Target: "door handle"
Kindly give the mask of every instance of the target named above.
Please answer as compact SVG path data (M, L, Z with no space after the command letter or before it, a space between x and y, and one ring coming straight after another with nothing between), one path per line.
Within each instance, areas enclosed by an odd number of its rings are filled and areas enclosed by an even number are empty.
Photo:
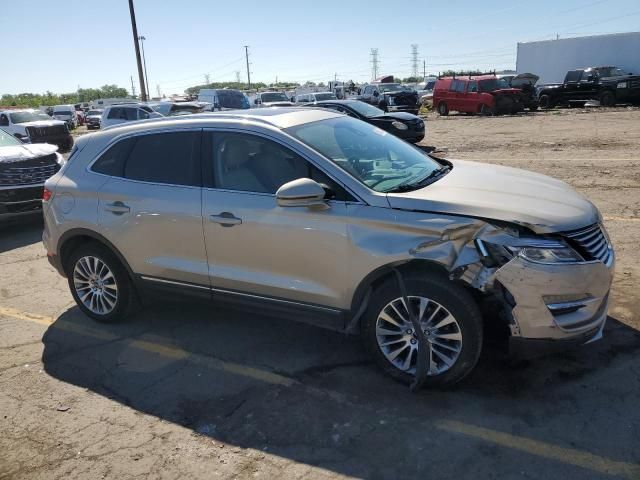
M122 202L121 201L118 201L108 204L105 205L105 210L113 213L117 215L121 215L130 212L130 207L126 205Z
M210 221L217 223L224 227L230 227L235 225L242 224L242 219L235 217L232 213L228 212L223 212L217 215L210 215Z

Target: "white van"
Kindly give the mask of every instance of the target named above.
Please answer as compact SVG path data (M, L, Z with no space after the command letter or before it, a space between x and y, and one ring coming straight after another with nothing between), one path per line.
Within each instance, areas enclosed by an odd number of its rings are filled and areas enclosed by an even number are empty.
M66 123L70 130L75 129L78 125L78 119L76 111L74 105L57 105L53 107L53 118L63 121Z

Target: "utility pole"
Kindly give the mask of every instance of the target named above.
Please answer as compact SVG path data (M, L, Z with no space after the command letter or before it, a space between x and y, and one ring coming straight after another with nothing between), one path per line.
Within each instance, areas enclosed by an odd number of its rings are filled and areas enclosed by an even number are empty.
M160 85L158 84L156 85L158 98L161 98L162 97L160 87Z
M210 74L205 74L204 76L205 80L205 84L208 85L210 84Z
M252 88L251 87L250 73L249 62L249 57L248 50L249 46L247 45L244 46L245 50L246 62L247 73L247 77L248 89Z
M426 60L423 60L423 81L426 77Z
M132 28L133 37L136 56L137 66L140 86L141 92L141 101L147 101L147 94L145 86L145 81L140 54L140 50L138 40L138 34L137 30L133 0L129 0L129 6Z
M130 76L131 82L132 92L132 96L135 97L136 95L135 87L133 79L133 76Z
M378 48L372 48L370 51L372 67L372 80L375 80L378 76L379 63L378 56Z
M239 85L241 81L240 76L240 71L236 71L235 73L236 79L236 83Z
M416 44L412 44L411 47L411 62L412 70L411 75L414 79L418 77L418 45Z
M149 88L148 79L147 69L146 64L146 58L144 48L144 42L147 38L143 36L140 36L139 38L141 45L142 51L142 55L144 70L145 82L146 90L150 97L151 93L151 92Z

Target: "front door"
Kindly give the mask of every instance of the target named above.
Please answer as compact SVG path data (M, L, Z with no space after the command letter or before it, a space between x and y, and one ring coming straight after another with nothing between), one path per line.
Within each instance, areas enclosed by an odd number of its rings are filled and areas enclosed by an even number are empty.
M157 133L130 137L117 143L101 156L91 168L95 172L110 176L98 192L98 217L101 234L111 242L126 259L134 273L151 282L185 284L200 288L208 294L209 283L208 268L202 228L201 197L201 174L199 153L201 130Z
M346 193L315 166L287 147L270 138L252 133L213 131L205 134L203 162L211 162L211 188L203 189L203 219L210 274L214 295L241 295L270 300L274 302L282 301L340 309L345 304L349 245L347 231ZM327 202L326 208L279 207L274 193L283 184L301 177L311 178L330 187L336 198Z

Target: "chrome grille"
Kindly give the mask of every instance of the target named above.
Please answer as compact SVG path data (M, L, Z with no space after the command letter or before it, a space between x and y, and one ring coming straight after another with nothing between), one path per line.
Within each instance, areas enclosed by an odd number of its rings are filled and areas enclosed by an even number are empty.
M27 185L43 183L50 177L54 175L60 168L57 162L55 154L37 159L17 162L1 165L0 172L0 185L5 186L10 186Z
M565 233L564 235L579 253L587 260L600 260L607 265L611 258L612 252L608 240L599 224L594 224L587 228L580 230Z

